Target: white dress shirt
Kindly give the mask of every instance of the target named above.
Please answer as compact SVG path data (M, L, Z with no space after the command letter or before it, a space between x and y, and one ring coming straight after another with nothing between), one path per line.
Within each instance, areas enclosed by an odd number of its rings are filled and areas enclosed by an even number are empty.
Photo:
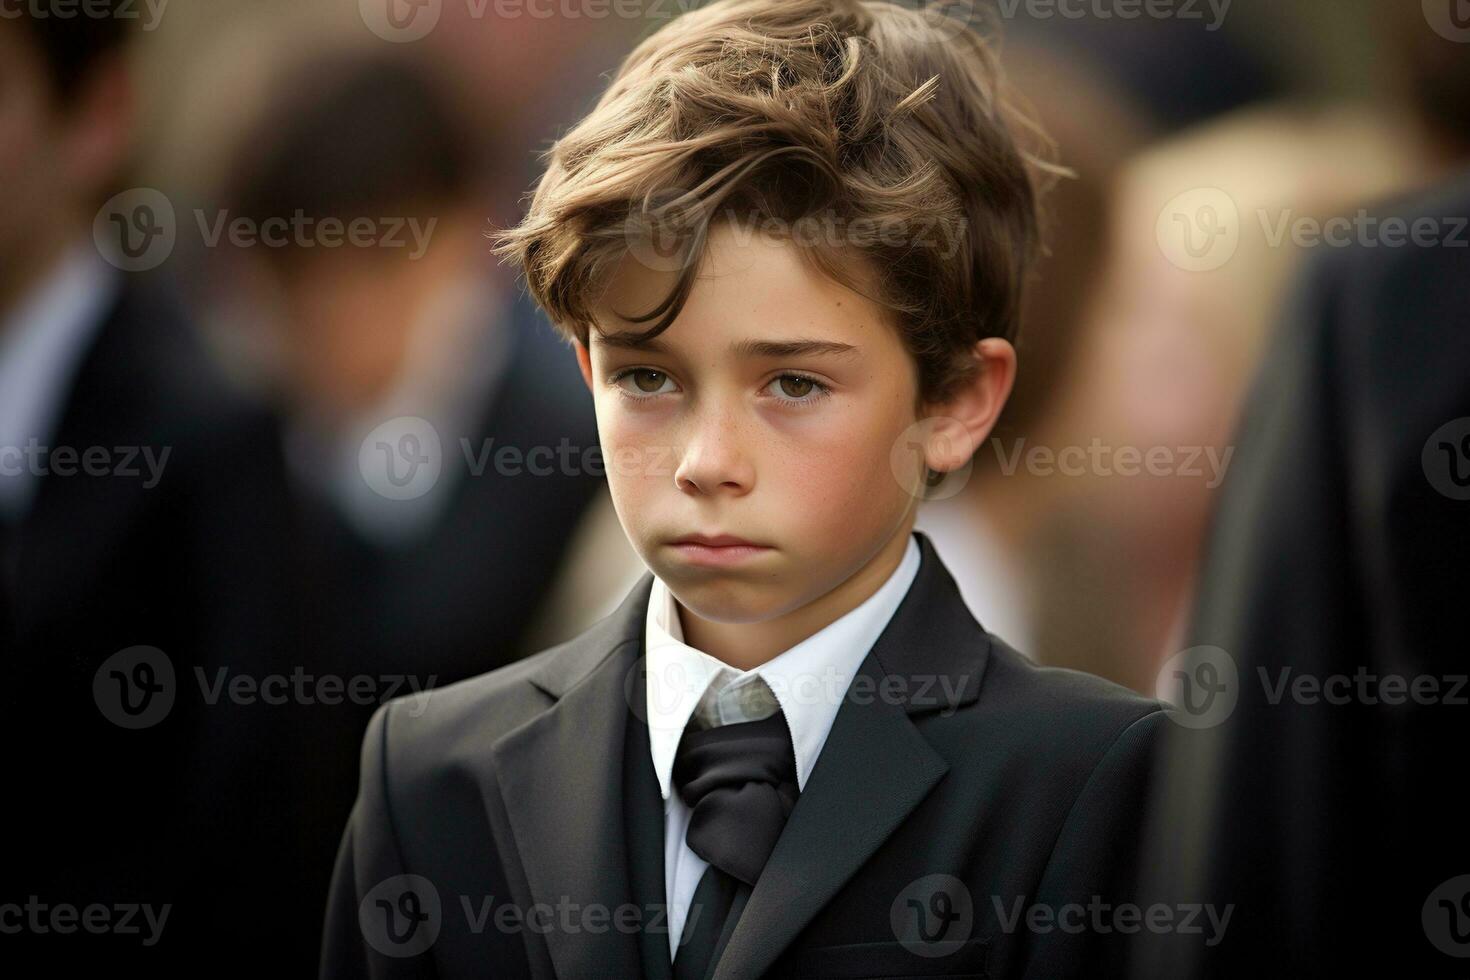
M740 721L740 688L759 679L766 683L780 705L792 737L798 788L804 789L853 677L908 591L920 565L920 550L912 533L897 569L866 601L821 630L751 671L740 671L684 643L677 602L661 579L654 577L646 621L647 705L652 760L665 804L665 880L671 957L676 953L688 909L707 864L684 841L691 810L672 788L672 770L680 738L694 711L712 685L720 693L715 710L724 714L727 722Z
M34 459L40 449L49 448L77 371L118 287L116 277L89 242L76 244L0 323L0 517L17 522L26 515L37 486ZM28 457L26 447L35 442Z

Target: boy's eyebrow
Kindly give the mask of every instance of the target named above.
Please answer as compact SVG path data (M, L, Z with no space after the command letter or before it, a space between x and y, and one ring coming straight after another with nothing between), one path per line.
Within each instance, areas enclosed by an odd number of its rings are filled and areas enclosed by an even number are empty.
M857 353L858 349L855 345L832 341L808 339L784 341L746 339L732 342L730 352L732 356L749 358L762 357L794 357L806 355L825 354L845 356ZM640 339L639 333L595 333L593 339L609 347L647 351L657 353L669 353L668 346L658 337Z

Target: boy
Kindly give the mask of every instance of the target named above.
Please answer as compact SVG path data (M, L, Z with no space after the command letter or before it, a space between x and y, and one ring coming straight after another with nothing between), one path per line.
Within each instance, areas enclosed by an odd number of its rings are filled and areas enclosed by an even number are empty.
M592 113L556 144L526 219L499 244L525 271L531 292L570 339L594 402L615 510L649 571L616 612L579 637L513 666L378 711L365 738L358 802L344 837L329 905L323 976L762 977L1105 975L1118 931L1105 917L1130 897L1136 808L1163 713L1158 704L1085 674L1036 668L973 620L928 538L910 531L926 483L962 466L994 425L1014 378L1013 326L1036 234L1035 163L1017 144L1025 126L995 95L999 79L983 40L962 25L885 2L723 0L677 19L634 50Z

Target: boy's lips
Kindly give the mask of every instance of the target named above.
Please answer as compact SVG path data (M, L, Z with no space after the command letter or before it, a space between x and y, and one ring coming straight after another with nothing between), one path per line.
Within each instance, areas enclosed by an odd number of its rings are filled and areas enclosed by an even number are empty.
M741 563L773 550L768 546L754 543L733 535L724 534L714 535L687 535L669 543L670 547L680 554L686 562L699 565L722 567Z
M678 545L687 544L695 544L713 547L746 546L753 547L765 547L754 542L732 535L723 533L714 535L698 534L691 534L680 537L671 543Z

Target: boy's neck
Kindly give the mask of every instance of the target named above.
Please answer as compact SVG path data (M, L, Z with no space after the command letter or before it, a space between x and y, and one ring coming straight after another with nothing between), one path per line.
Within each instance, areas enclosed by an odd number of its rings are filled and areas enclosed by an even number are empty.
M685 643L738 670L745 671L755 669L823 629L862 604L884 584L902 561L910 537L912 521L907 523L902 533L895 534L871 560L838 586L812 602L781 616L759 623L721 623L703 619L676 601Z

